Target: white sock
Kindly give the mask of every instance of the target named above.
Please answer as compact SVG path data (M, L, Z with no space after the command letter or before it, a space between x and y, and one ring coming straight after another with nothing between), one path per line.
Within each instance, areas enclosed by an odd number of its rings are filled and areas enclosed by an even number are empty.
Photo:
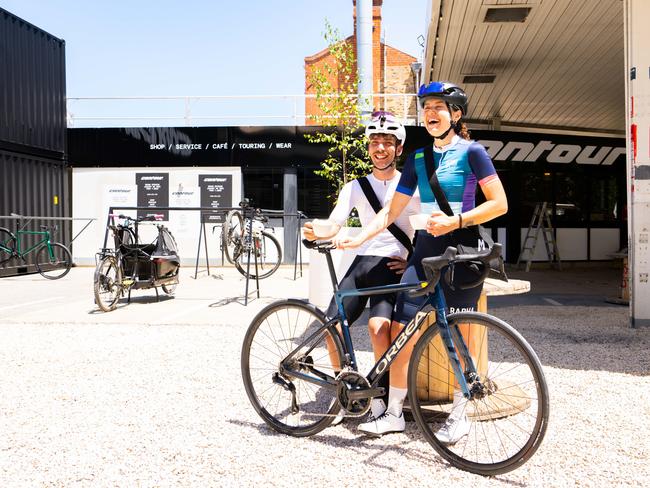
M407 395L407 389L390 386L389 389L389 395L388 399L387 412L397 417L401 416L404 401Z
M383 398L373 398L371 401L371 412L372 416L376 418L383 414L385 412L386 406L385 402L384 402Z
M458 419L465 415L465 409L467 405L465 398L460 390L456 390L454 391L452 408L449 416L453 418Z

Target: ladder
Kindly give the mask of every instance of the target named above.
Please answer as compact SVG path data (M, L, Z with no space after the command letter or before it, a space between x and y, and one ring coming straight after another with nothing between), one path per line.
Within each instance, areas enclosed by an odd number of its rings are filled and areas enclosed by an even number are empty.
M547 202L537 203L535 207L517 262L518 270L522 261L526 261L525 272L529 271L538 240L540 232L541 231L544 241L548 260L552 265L557 265L558 270L561 270L561 262L556 241L554 235L554 231L549 217L550 211Z

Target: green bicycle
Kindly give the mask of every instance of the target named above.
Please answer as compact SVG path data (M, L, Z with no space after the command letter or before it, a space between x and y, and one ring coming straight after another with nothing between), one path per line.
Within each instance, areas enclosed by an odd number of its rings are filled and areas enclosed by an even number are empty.
M44 277L52 280L64 277L69 271L72 265L71 253L64 245L51 240L50 228L41 225L41 231L32 231L18 230L15 234L5 228L0 227L0 266L13 258L17 258L26 263L25 257L32 252L36 252L35 265L39 273ZM24 250L22 248L22 238L27 235L39 236L39 241ZM56 232L58 226L54 226L52 231Z

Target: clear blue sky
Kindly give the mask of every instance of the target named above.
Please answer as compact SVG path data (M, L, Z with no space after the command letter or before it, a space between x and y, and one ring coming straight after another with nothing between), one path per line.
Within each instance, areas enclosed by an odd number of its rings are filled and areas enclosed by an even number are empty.
M68 0L0 0L1 7L66 41L67 97L118 96L236 95L291 95L304 93L304 57L316 53L325 47L323 32L326 17L345 37L353 33L352 0L267 0L215 1L129 0L96 1ZM423 35L428 0L384 0L383 12L385 42L420 59L422 53L416 37Z

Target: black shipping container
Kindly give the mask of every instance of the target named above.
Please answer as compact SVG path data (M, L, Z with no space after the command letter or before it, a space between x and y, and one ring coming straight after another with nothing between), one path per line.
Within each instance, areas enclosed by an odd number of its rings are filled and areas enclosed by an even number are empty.
M0 8L0 149L63 159L66 152L66 90L65 67L65 42Z
M13 213L26 216L49 217L69 217L71 210L69 199L69 170L62 161L47 159L23 154L0 151L0 216L8 216ZM19 228L24 226L24 230L40 230L40 226L58 226L58 230L53 237L54 241L69 245L71 233L71 221L60 220L34 219L30 221L0 218L0 227L4 227L14 232ZM25 262L14 259L0 266L0 277L19 273L35 271L34 264L35 253L30 253ZM25 249L37 242L36 236L21 236L23 241L20 248Z

